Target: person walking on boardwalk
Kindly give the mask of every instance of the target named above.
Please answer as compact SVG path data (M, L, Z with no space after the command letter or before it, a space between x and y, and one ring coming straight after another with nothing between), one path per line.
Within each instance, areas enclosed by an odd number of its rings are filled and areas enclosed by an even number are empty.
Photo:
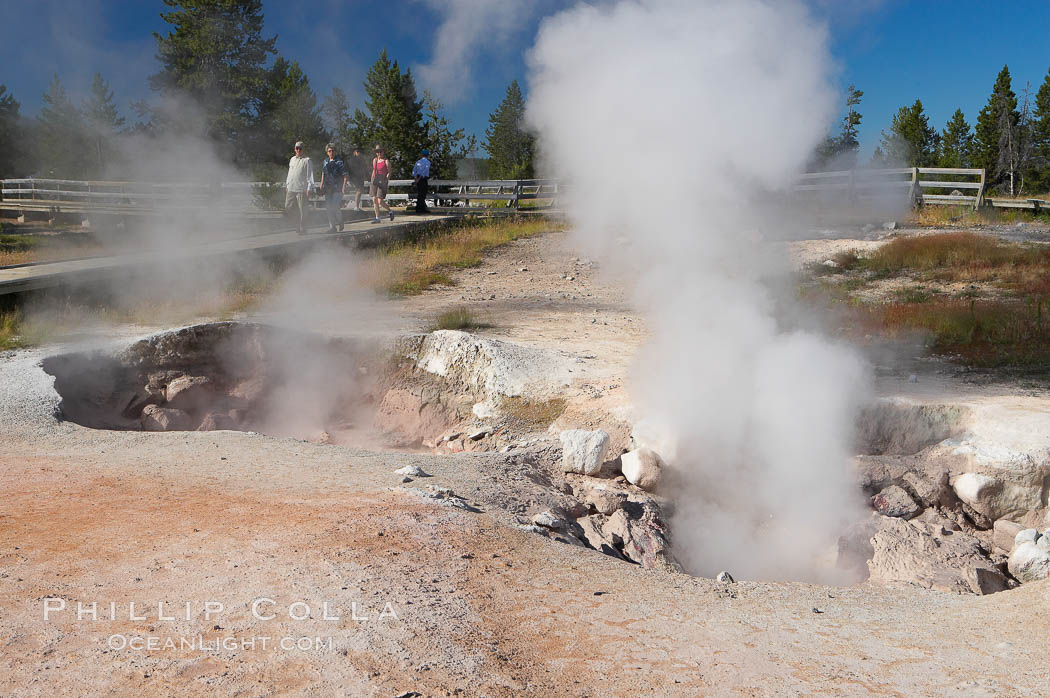
M326 202L326 208L329 224L329 233L343 230L342 211L342 198L345 193L347 176L346 168L342 159L337 156L334 144L330 143L326 146L327 157L322 165L321 184L321 190Z
M426 203L426 196L428 192L429 179L431 163L428 158L429 154L428 149L424 148L421 152L421 157L415 164L412 171L416 189L416 204L415 211L418 213L430 213Z
M297 233L301 235L305 234L309 192L315 185L313 165L311 159L305 155L304 144L301 140L294 144L294 155L290 160L286 183L286 191L285 212L297 217Z
M375 156L372 162L372 169L370 179L370 194L372 198L375 217L372 223L380 223L379 211L381 207L385 209L392 222L394 218L394 214L385 200L388 190L391 167L389 162L386 158L384 147L376 145Z
M353 210L357 211L361 211L361 199L364 192L363 183L369 179L369 166L367 161L361 153L361 148L355 145L351 149L352 155L346 162L349 185L355 191L354 198Z

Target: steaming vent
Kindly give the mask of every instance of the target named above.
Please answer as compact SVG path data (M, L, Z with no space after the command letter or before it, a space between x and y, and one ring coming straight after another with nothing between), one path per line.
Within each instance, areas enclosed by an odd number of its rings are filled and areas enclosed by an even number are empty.
M63 354L44 360L43 369L55 377L62 418L93 429L180 431L240 430L375 448L412 449L442 433L470 413L471 398L438 390L431 375L413 371L398 361L396 349L358 340L334 339L256 324L216 323L185 328L144 339L116 354L99 352Z

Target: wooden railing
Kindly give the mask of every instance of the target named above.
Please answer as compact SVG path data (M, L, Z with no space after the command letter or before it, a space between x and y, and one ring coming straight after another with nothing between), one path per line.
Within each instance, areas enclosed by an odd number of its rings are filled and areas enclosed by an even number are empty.
M0 206L22 210L138 212L166 211L185 208L196 208L226 211L279 210L284 199L284 184L259 182L218 182L211 184L161 183L43 179L0 179ZM428 198L470 207L472 202L504 202L505 206L518 209L524 201L546 202L547 207L553 205L562 189L558 181L533 179L529 180L431 180ZM416 198L413 180L391 180L387 200L406 201ZM362 182L363 204L371 205L367 184ZM321 205L322 199L316 190L309 196L314 205Z
M852 170L831 172L809 173L801 176L793 189L797 192L824 192L832 194L832 198L843 200L848 203L879 198L897 199L911 206L920 205L968 205L975 209L985 204L985 171L981 169L957 168L897 168L893 169Z

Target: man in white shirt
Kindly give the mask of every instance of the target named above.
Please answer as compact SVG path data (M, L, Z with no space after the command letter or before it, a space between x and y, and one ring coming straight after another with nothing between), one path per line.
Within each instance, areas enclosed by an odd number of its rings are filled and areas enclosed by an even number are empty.
M311 159L305 155L304 144L301 140L294 144L295 155L290 159L288 173L286 181L286 201L285 205L286 215L293 214L294 208L298 209L297 232L300 236L305 234L305 224L308 207L308 198L310 190L314 187L314 173Z

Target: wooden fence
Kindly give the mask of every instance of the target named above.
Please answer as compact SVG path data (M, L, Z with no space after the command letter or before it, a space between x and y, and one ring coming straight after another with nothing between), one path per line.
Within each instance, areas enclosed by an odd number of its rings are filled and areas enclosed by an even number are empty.
M280 210L284 199L284 184L260 182L218 182L211 184L159 183L41 179L0 179L0 208L27 211L78 213L82 212L133 213L168 212L185 209L212 210L222 212L252 212ZM428 199L465 208L485 208L501 202L506 207L519 209L525 201L530 208L553 207L562 188L557 180L431 180ZM391 180L387 200L404 203L415 197L413 180ZM362 204L372 205L366 183L362 183ZM324 200L315 190L310 197L312 205L320 207Z
M852 203L868 200L897 200L910 206L922 204L943 205L968 205L975 209L985 204L985 171L981 169L947 168L897 168L893 169L854 170L803 174L794 188L795 192L802 194L809 192L824 198Z

